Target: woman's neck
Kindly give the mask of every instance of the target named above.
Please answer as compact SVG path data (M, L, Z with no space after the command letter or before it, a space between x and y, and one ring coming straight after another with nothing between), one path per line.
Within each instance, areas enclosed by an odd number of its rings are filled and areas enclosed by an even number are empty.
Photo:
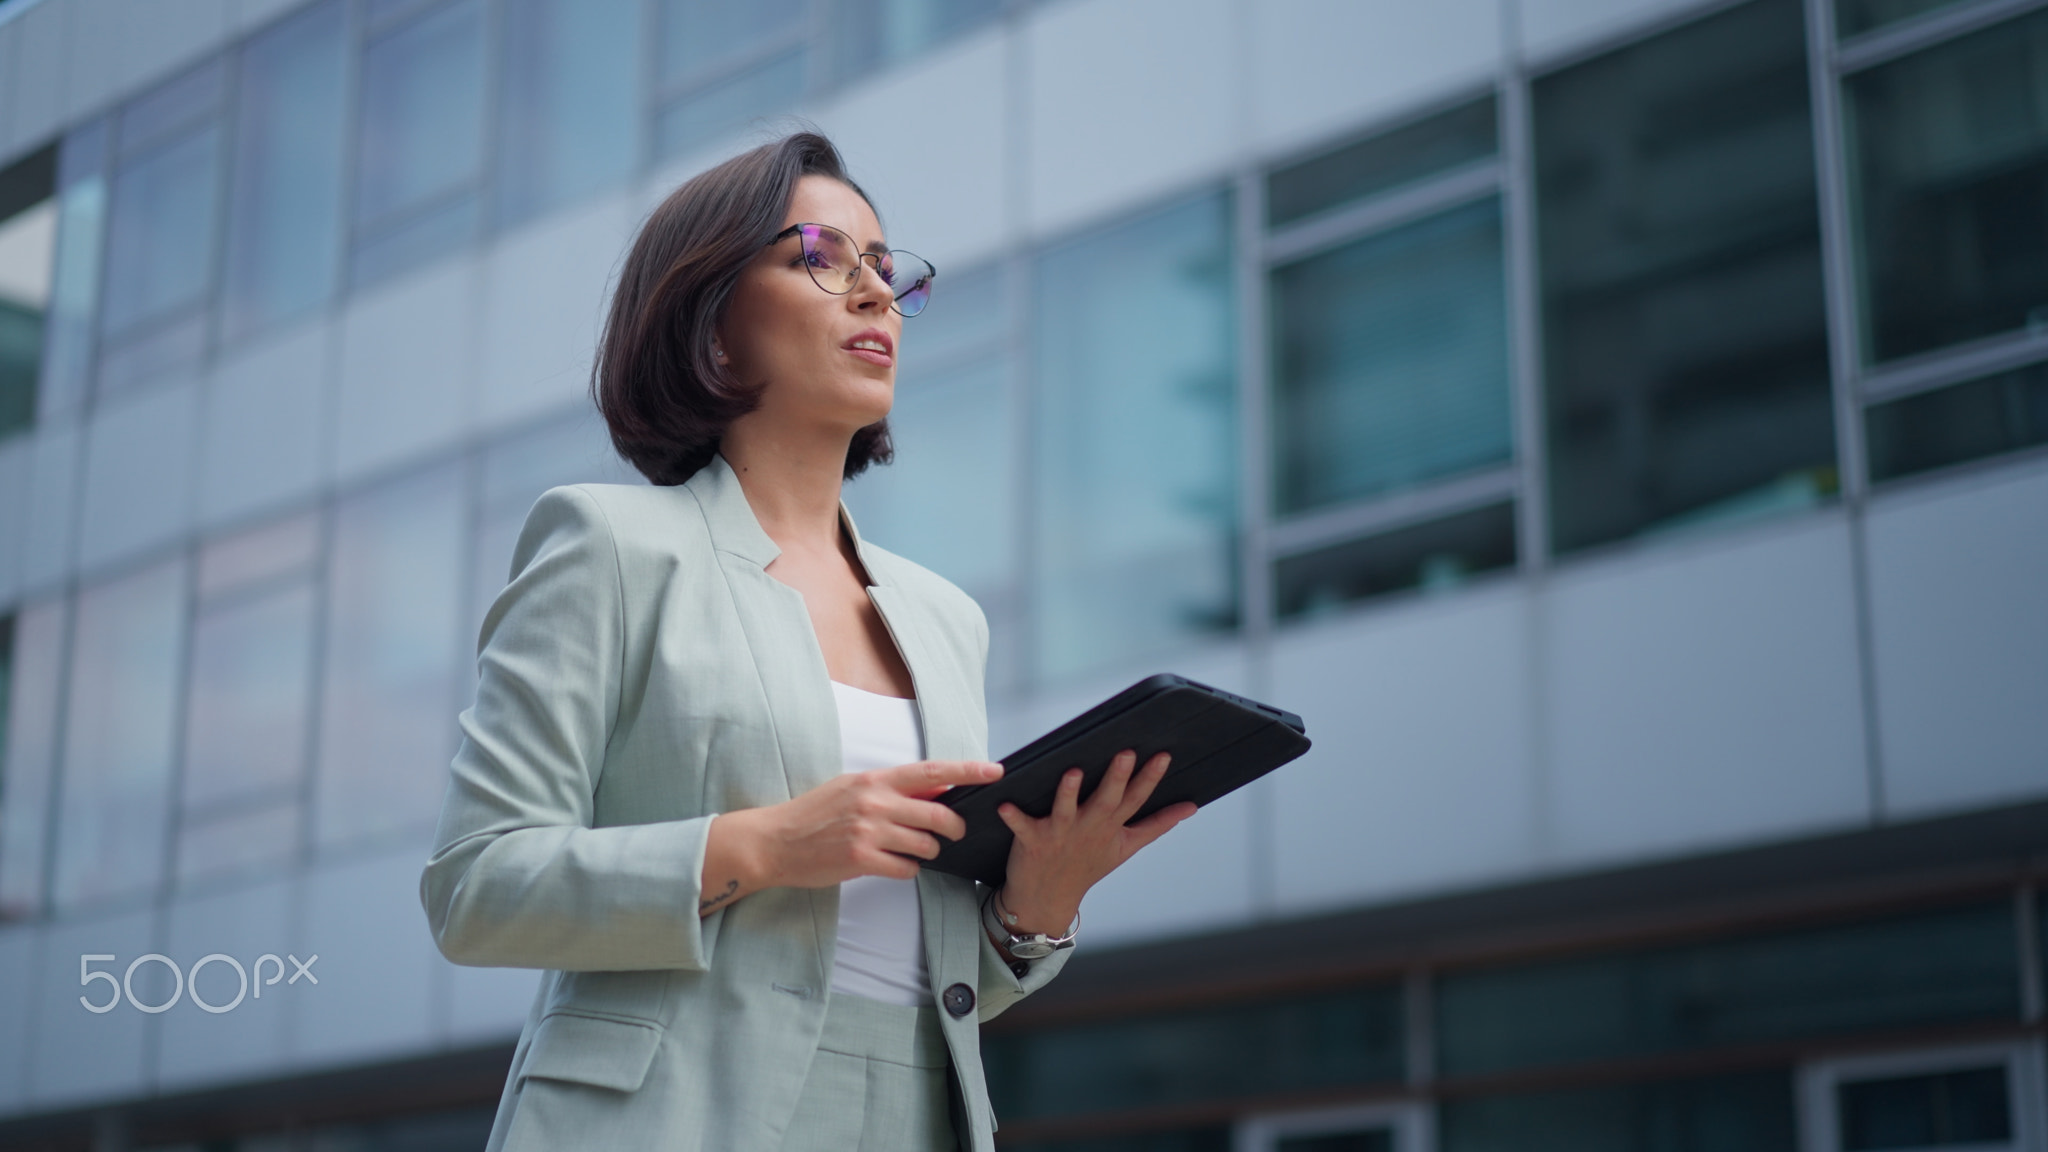
M850 437L843 434L792 435L786 430L740 428L741 421L728 428L719 449L734 471L751 508L764 531L783 549L837 549L841 488Z

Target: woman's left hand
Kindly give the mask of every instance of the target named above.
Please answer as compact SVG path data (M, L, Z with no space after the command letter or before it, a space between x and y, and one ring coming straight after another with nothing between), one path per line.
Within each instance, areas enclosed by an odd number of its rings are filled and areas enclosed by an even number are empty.
M1161 809L1134 826L1125 824L1144 806L1167 771L1170 756L1157 752L1135 776L1136 751L1127 749L1116 756L1085 804L1078 801L1084 773L1076 767L1062 775L1049 815L1035 820L1012 803L1001 804L997 813L1015 835L1002 892L1002 907L1016 918L1012 931L1063 936L1077 915L1083 895L1097 882L1197 810L1197 805L1187 800Z

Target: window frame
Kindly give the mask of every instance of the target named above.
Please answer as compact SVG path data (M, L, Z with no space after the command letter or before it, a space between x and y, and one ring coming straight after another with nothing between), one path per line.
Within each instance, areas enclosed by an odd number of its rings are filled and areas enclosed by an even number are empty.
M1973 1152L2039 1152L2048 1147L2048 1091L2044 1091L2044 1058L2040 1037L2002 1042L1897 1051L1820 1059L1802 1065L1797 1071L1796 1106L1802 1152L1840 1152L1840 1119L1836 1089L1844 1083L1890 1076L1967 1070L1996 1061L2005 1067L2014 1135L2007 1144L1940 1145L1922 1149L1901 1149L1897 1152L1949 1152L1967 1147Z
M1284 1112L1255 1114L1239 1119L1234 1126L1232 1152L1277 1152L1280 1140L1288 1137L1344 1134L1367 1128L1384 1127L1393 1133L1392 1152L1436 1152L1436 1128L1433 1104L1425 1100L1407 1100Z

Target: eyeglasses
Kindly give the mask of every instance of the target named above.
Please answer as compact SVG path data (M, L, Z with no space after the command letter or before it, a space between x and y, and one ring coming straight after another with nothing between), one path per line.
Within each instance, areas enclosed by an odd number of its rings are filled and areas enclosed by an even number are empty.
M935 267L908 251L863 252L846 233L830 226L801 222L783 230L767 242L768 247L793 234L800 236L805 266L815 283L830 294L841 295L852 291L864 264L870 264L893 294L892 308L905 317L917 315L928 304Z

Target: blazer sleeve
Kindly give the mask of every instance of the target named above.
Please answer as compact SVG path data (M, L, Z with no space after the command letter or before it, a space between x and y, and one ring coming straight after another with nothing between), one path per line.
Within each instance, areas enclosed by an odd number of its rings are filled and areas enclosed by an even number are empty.
M608 742L620 711L626 644L626 589L610 525L596 499L572 486L544 492L529 514L515 550L512 578L486 615L479 637L477 699L459 718L462 735L419 894L440 953L457 964L575 970L705 969L710 961L710 938L696 913L709 817L593 828L594 800Z

